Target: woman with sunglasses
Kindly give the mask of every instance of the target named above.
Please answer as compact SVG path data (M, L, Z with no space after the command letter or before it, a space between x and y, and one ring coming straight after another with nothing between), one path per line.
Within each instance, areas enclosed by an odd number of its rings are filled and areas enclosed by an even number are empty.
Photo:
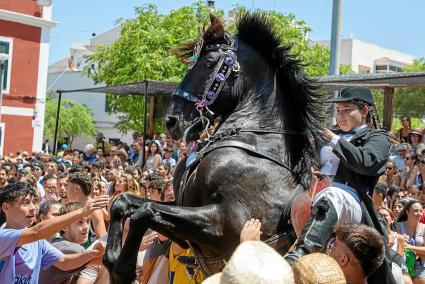
M425 284L425 243L424 239L425 233L425 224L420 223L419 220L422 215L422 207L421 203L417 200L410 200L404 207L400 213L398 218L398 222L396 225L396 230L399 234L403 235L403 238L399 238L399 242L403 249L408 249L412 251L416 254L416 259L414 267L415 271L415 276L413 280L414 284Z
M379 177L378 183L385 184L388 188L392 186L400 186L401 182L401 178L398 172L398 170L394 162L392 161L388 161L386 165L386 168L384 174Z
M368 225L376 228L382 235L386 233L376 215L371 199L368 195L369 190L374 188L380 175L385 171L386 163L389 157L390 141L388 133L384 130L378 129L378 125L372 93L368 88L358 87L348 87L341 90L340 96L332 100L336 105L336 120L340 130L337 135L328 129L326 133L331 141L321 149L321 175L327 175L333 185L324 189L314 197L312 213L294 247L294 251L286 255L286 259L291 263L303 255L322 250L330 236L333 226L340 223L360 223L364 217L367 221ZM390 268L387 262L379 271L371 277L371 283L394 283L388 272Z
M400 119L402 126L403 127L398 130L398 139L400 143L411 143L410 137L411 125L411 120L409 116L407 115L403 115Z

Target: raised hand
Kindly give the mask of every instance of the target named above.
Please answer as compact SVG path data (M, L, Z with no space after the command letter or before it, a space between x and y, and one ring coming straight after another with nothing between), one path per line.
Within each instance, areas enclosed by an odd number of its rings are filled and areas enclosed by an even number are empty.
M240 241L241 243L245 241L254 240L260 240L260 237L262 233L261 230L261 222L257 219L252 218L252 219L247 221L244 226L241 232L240 237Z

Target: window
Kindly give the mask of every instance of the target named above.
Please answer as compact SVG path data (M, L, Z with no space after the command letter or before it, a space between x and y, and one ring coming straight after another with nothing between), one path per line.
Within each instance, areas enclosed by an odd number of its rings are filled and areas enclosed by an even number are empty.
M376 65L376 71L387 71L388 67L388 65Z
M5 62L4 70L3 71L2 86L1 86L3 91L7 92L9 91L10 81L10 70L12 51L12 39L10 38L0 37L0 53L8 54L9 55L9 59Z
M389 66L389 70L396 72L402 72L402 69L399 67L394 66L390 65Z

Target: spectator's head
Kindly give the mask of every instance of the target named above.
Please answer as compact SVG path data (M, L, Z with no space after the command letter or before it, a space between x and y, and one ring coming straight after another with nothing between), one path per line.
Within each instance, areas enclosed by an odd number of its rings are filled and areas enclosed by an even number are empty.
M338 225L335 229L335 237L329 241L327 249L327 254L335 259L343 271L346 278L347 282L364 279L364 280L382 264L385 256L385 244L381 235L374 228L361 224L356 224L346 224Z
M23 177L31 176L32 174L32 166L30 165L25 165L20 172L20 176Z
M386 197L388 201L389 208L391 208L396 199L402 198L404 197L404 193L402 189L398 186L392 185L388 190L386 196Z
M0 204L1 210L4 215L6 223L8 228L15 229L22 229L26 227L30 226L34 223L38 204L36 196L36 190L33 186L26 183L18 182L17 183L7 184L4 188L0 190Z
M386 185L378 183L375 187L373 192L373 196L372 197L373 203L376 207L377 208L381 206L382 206L383 203L387 194L387 189Z
M120 176L116 180L113 194L115 195L120 194L126 192L130 192L136 195L139 195L139 189L138 182L134 179L132 175L125 173Z
M319 253L313 253L308 255L303 256L296 261L293 266L294 279L296 284L309 284L324 283L341 284L345 284L346 280L344 274L342 270L336 261L331 257L325 254Z
M386 226L388 230L394 222L394 216L393 212L389 209L385 207L379 207L377 211L381 216L385 218L386 222Z
M171 202L175 200L175 195L174 193L172 181L168 181L166 182L165 182L162 190L160 196L160 200L164 202Z
M57 166L56 162L52 159L49 159L44 165L44 171L46 176L55 176L57 173Z
M41 177L44 174L43 169L44 171L44 166L40 161L39 163L38 161L33 163L33 174L37 179Z
M85 173L74 173L69 176L68 181L67 191L67 195L70 200L78 200L81 195L90 196L90 195L92 191L92 184L91 179L89 175Z
M89 217L83 217L72 223L66 227L62 229L62 234L63 238L73 243L80 244L87 242L90 224L90 220ZM59 212L59 215L64 215L79 209L83 208L83 205L79 202L75 201L71 201L62 206Z
M46 200L55 199L59 197L58 181L57 177L53 176L48 176L43 180L43 184L46 194Z
M398 222L403 222L408 220L413 222L414 221L419 222L419 220L422 214L422 207L421 203L417 200L416 199L412 199L405 204L403 208L400 212L398 216Z
M51 199L41 203L40 208L38 214L40 222L41 221L47 220L55 217L59 215L59 211L61 208L61 204L58 200Z
M173 149L172 147L166 147L164 150L164 158L167 159L171 158L172 157Z
M132 175L134 179L138 180L140 177L138 169L135 167L127 167L124 171L124 172Z
M394 217L398 219L398 217L400 213L408 201L406 198L401 198L403 199L398 199L393 203L393 207L391 208L394 215Z
M394 162L392 161L388 161L386 165L386 167L385 174L389 177L391 177L398 174L398 171L396 166Z
M411 120L410 116L406 115L403 115L400 119L401 123L403 127L408 128L410 129L411 127Z
M99 161L96 161L93 163L91 168L93 173L101 174L104 168L104 164L103 163Z
M420 143L423 136L421 131L418 129L412 128L409 134L409 135L412 142L412 145L416 145Z
M400 156L404 158L406 155L408 151L408 144L407 146L404 142L403 144L401 144L397 147L398 153Z
M1 166L0 169L0 184L2 184L2 185L6 183L7 183L7 182L9 178L9 171L7 167Z
M109 171L108 169L106 176L106 180L109 182L114 182L116 180L117 176L117 171L114 169L110 169Z
M157 154L161 154L160 147L157 142L153 141L152 141L149 146L149 148L148 155L152 155L152 156Z
M156 180L152 180L149 184L147 192L148 192L148 197L152 200L157 201L161 201L161 193L163 189L165 183L164 183L163 179L158 179Z
M85 144L84 151L87 156L92 156L94 153L94 148L93 144L87 144L86 146Z
M63 199L67 199L67 193L68 179L68 175L64 174L60 176L59 175L58 182L58 186L59 198Z
M287 261L272 248L264 243L259 241L246 241L239 245L231 257L221 273L218 273L206 279L202 284L222 284L226 283L237 284L256 283L267 284L286 283L290 284L294 283L294 276L291 268Z
M103 148L98 148L96 152L97 157L99 158L103 158L104 156L104 152Z

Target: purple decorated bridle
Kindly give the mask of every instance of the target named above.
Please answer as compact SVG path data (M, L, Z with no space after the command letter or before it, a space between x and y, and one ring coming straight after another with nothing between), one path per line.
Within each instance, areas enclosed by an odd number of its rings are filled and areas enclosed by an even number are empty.
M239 69L239 65L236 54L238 45L238 40L236 36L232 37L230 45L222 44L206 45L204 48L204 40L201 38L194 46L193 56L189 58L191 62L190 70L194 66L199 58L203 48L205 51L209 51L222 49L224 52L220 57L211 74L207 80L201 98L199 98L180 88L175 90L172 95L177 96L188 101L193 102L196 108L200 113L201 117L203 117L204 108L212 115L214 114L209 108L214 102L227 83L227 79L233 74L237 76Z

